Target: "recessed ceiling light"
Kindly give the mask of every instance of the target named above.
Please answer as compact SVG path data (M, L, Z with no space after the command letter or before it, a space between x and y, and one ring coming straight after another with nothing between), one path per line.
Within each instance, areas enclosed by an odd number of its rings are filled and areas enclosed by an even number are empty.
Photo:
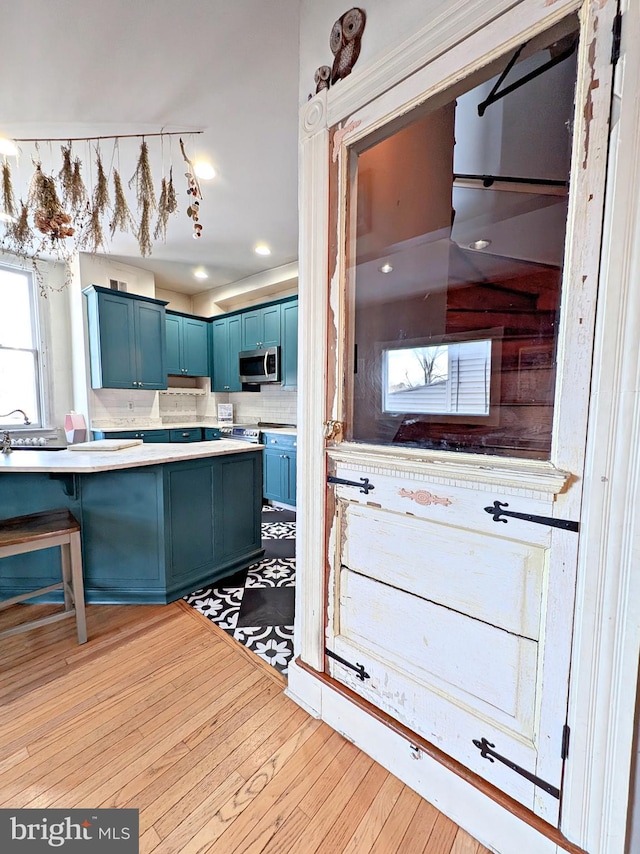
M208 278L208 274L205 270L199 269L194 272L194 276L195 278L203 280Z
M2 222L11 223L15 223L17 219L13 216L3 211L0 211L0 221Z
M379 266L379 271L385 274L392 272L393 268L391 264L387 262L380 267Z
M11 156L17 156L18 152L17 146L8 138L0 137L0 155Z
M475 250L482 250L486 248L491 245L491 240L487 239L478 239L470 244L468 248Z
M264 243L261 243L256 245L254 249L255 253L260 255L267 256L271 254L271 251L268 245Z
M197 161L194 165L194 170L197 177L203 180L210 180L214 178L216 174L214 167L208 161Z

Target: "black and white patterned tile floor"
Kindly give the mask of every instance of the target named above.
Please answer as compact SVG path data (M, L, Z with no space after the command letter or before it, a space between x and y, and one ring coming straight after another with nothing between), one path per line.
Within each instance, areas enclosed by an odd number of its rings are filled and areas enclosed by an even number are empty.
M294 598L295 590L295 540L296 532L295 511L265 507L262 512L262 544L265 550L264 558L261 562L218 581L211 587L206 587L184 597L185 601L283 674L287 674L289 662L293 654Z

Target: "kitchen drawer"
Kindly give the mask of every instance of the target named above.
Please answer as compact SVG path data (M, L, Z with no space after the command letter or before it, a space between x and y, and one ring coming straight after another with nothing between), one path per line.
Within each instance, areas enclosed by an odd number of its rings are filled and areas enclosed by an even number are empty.
M121 438L136 438L141 439L146 443L168 443L170 440L169 430L155 429L150 430L134 431L111 431L107 432L103 431L93 431L93 439L112 438L116 439Z
M202 428L198 427L197 428L179 429L173 429L169 431L170 438L170 442L176 443L183 442L197 442L202 440Z
M203 430L203 439L206 441L221 439L222 435L220 429L218 428L205 427Z
M281 448L292 449L297 447L297 435L278 433L270 433L266 432L262 434L262 443L268 447L277 447Z

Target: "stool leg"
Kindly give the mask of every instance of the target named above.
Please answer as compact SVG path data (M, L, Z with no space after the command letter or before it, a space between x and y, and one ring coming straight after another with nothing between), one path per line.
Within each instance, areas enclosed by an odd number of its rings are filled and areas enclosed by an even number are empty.
M80 539L80 535L77 531L70 536L71 569L74 601L75 606L78 643L83 645L87 640L83 576L81 550Z
M71 566L70 545L66 543L61 546L61 554L62 574L64 597L64 607L65 611L69 611L73 609L74 605L70 592L70 588L72 584L71 571Z

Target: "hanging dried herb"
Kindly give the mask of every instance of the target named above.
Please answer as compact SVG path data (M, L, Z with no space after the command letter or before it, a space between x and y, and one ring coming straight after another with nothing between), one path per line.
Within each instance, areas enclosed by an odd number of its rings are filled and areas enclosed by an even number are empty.
M29 214L28 207L21 199L20 208L16 222L11 225L8 230L9 236L19 254L25 251L32 241L34 236L29 221Z
M93 212L97 212L97 216L101 217L110 204L107 178L102 163L100 149L96 148L96 171L97 175L96 182L93 193L93 206L92 219L93 217Z
M138 242L141 256L144 257L151 255L152 251L152 247L150 231L151 206L149 201L143 198L142 205L140 224L137 235Z
M80 158L76 158L73 165L70 200L72 209L76 214L82 211L89 196L83 181L81 174L82 164Z
M64 204L66 205L71 202L73 191L73 174L72 151L71 142L69 145L61 147L63 162L62 168L58 174L62 190Z
M33 211L34 223L38 231L54 240L70 237L75 233L75 229L71 226L71 216L65 212L58 197L54 178L43 173L41 166L38 162L32 179L29 192L28 205Z
M104 249L104 239L101 222L101 214L99 209L94 205L92 208L82 240L82 247L91 253L96 253L102 246Z
M147 206L147 214L156 208L156 203L153 185L153 181L149 159L148 146L143 139L141 146L139 157L135 172L129 182L129 188L135 185L137 202L139 210L143 210L145 205Z
M10 167L8 163L4 162L2 166L2 179L1 210L10 217L16 217L16 204L13 189L12 179Z
M172 168L171 166L170 169L169 180L167 188L167 197L166 208L169 214L172 214L176 212L178 207L176 190L173 183Z
M112 238L116 230L127 233L131 230L136 232L136 226L128 206L122 185L121 178L118 171L114 169L114 197L113 216L109 226Z

